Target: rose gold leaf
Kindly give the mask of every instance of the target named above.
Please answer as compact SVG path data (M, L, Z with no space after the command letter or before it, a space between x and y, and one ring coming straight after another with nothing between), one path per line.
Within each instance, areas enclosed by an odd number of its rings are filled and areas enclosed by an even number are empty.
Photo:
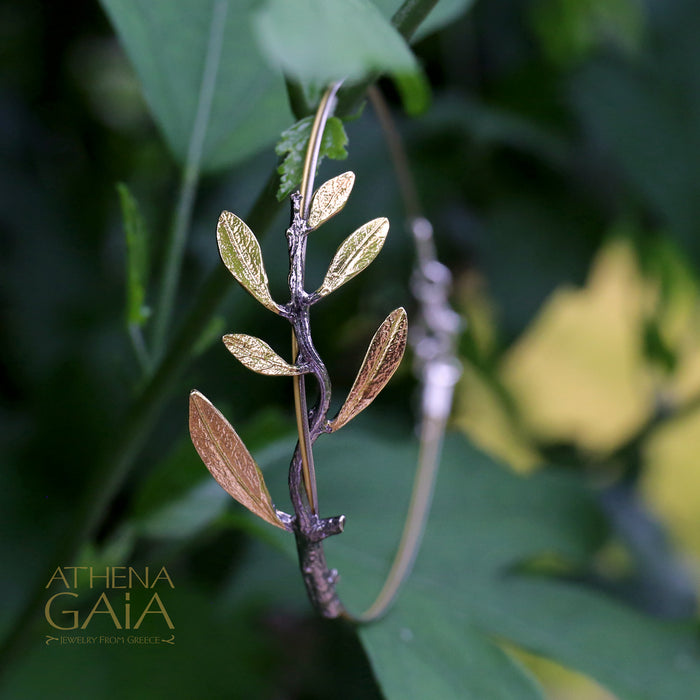
M224 490L241 504L260 517L275 526L286 529L279 517L273 504L260 470L235 430L207 398L197 391L192 391L190 395L190 411L189 424L191 439L197 451L214 478Z
M333 258L322 284L316 293L321 296L325 296L336 289L363 270L372 262L381 249L389 229L389 220L383 217L371 221L359 228L343 242Z
M284 376L293 376L303 374L298 367L291 365L273 351L269 345L257 337L243 334L228 334L223 337L223 341L227 348L243 365L256 372L267 375Z
M324 183L315 193L311 204L308 225L310 230L315 229L342 210L348 200L354 184L355 176L353 172L348 171Z
M217 239L221 258L226 266L240 284L255 298L267 308L279 314L279 308L272 298L269 289L269 284L266 272L264 268L260 246L255 236L248 226L241 219L231 212L224 211L220 216L217 228Z
M384 387L399 365L405 350L408 324L405 310L400 307L391 313L375 333L354 383L344 404L336 417L330 424L331 430L335 431L347 423L369 405Z

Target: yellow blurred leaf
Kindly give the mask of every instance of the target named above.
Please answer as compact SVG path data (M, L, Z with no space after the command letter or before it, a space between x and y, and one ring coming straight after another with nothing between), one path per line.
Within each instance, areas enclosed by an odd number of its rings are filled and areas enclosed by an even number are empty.
M572 441L592 450L608 450L618 445L647 419L653 407L653 380L643 355L641 332L644 315L646 289L630 246L624 240L616 240L604 248L595 261L586 287L580 290L562 289L555 292L534 322L506 356L502 369L503 381L515 396L525 422L534 433L545 439Z

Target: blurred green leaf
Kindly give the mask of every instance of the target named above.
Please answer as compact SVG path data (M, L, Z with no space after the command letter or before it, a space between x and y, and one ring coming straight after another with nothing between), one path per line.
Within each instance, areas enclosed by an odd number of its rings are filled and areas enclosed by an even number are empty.
M254 0L185 0L176 3L141 0L102 0L102 4L115 27L122 43L140 79L147 102L173 153L180 163L185 163L193 150L201 151L201 168L205 171L220 169L235 164L273 142L279 132L292 121L282 77L261 59L249 26L249 13L259 4Z
M226 319L222 316L213 316L203 331L194 347L192 351L192 356L196 357L205 352L215 343L219 341L226 327Z
M482 265L489 278L489 292L497 303L503 330L509 335L522 332L547 297L559 284L583 284L589 262L603 233L595 229L601 224L578 202L568 200L564 192L558 192L558 197L552 197L550 192L530 192L528 197L524 192L495 202L485 221L487 232L478 242Z
M566 67L587 57L602 44L612 44L632 54L641 47L644 30L645 18L642 4L636 0L539 0L531 4L530 16L533 27L548 58L556 64Z
M212 479L196 453L189 439L183 439L168 457L161 462L142 483L134 497L131 510L126 520L126 524L134 534L161 539L183 539L194 536L215 523L225 526L233 525L258 535L263 539L267 539L267 526L257 524L257 518L249 517L217 483ZM249 424L243 434L250 437L258 464L263 470L274 460L288 455L293 446L289 439L276 438L271 443L271 436L286 432L286 426L276 414L263 413ZM222 518L230 510L236 517Z
M571 577L584 569L601 543L606 527L593 495L578 475L543 471L527 478L511 473L457 437L447 441L432 514L413 574L395 609L385 619L360 631L380 684L388 698L538 697L527 674L493 647L493 638L502 638L592 676L623 699L665 700L671 697L692 697L700 691L700 666L697 660L698 642L691 626L650 619L577 582L517 573L519 565L544 555L558 559ZM327 540L328 562L342 573L341 595L356 614L369 605L381 584L398 539L409 496L410 475L417 456L413 446L388 441L351 429L318 443L315 462L325 468L319 483L319 501L326 512L345 512L348 521L343 536Z
M142 520L154 513L185 497L188 493L206 481L212 481L197 455L188 439L182 438L173 451L164 458L157 465L141 483L132 500L130 518L137 520Z
M507 147L536 158L556 169L565 169L571 157L572 151L571 144L555 129L549 126L545 127L524 115L485 102L476 98L455 93L440 96L434 101L431 109L422 122L423 128L441 130L455 128L462 130L479 146L500 147Z
M700 142L697 125L700 120L700 82L696 68L700 59L700 44L697 40L697 28L700 21L700 7L697 3L673 2L651 26L650 50L633 61L619 56L596 60L577 73L571 87L572 99L581 119L594 138L605 146L610 164L644 207L668 226L668 234L677 240L692 257L696 265L700 264L700 239L697 234L697 223L700 218Z
M583 671L603 684L622 700L663 700L669 698L692 698L700 696L700 667L698 660L697 624L693 621L664 621L640 614L627 606L581 586L544 579L529 580L513 578L501 581L490 604L483 609L480 619L493 633L507 638L537 653L554 659L567 666Z
M386 698L439 698L443 700L512 700L542 700L543 696L534 680L495 643L484 637L480 630L462 620L451 620L442 608L424 596L416 597L406 594L404 609L410 609L410 615L401 614L391 615L383 622L362 627L359 633Z
M145 304L146 293L149 271L149 236L147 228L136 199L124 183L119 183L117 187L121 208L125 234L127 256L126 257L127 279L126 287L127 297L126 319L128 325L142 327L150 315L150 310Z
M279 66L285 73L302 82L318 82L326 84L340 80L357 81L374 72L403 73L416 71L416 61L406 42L369 0L299 0L291 4L286 0L268 0L256 15L254 24L262 49L273 65Z
M309 141L314 117L310 116L299 121L295 124L282 132L280 139L275 148L276 155L284 158L277 169L280 176L280 183L276 198L281 201L298 188L301 182L305 152ZM348 140L342 121L335 117L330 117L326 124L322 140L317 167L317 172L324 156L336 160L344 160L347 156L346 147Z
M393 78L400 95L404 108L409 115L415 116L421 114L427 110L430 104L430 85L425 73L421 70L411 71L413 72L398 73L394 74Z

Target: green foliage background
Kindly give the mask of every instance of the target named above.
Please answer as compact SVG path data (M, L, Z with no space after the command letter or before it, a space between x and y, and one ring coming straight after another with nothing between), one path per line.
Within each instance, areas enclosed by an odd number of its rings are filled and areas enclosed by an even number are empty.
M0 620L0 695L14 700L57 695L85 698L206 697L678 699L700 697L697 605L700 517L700 480L697 475L700 381L698 314L700 114L700 9L688 0L441 0L409 48L388 22L399 2L299 2L291 15L289 3L113 0L68 5L30 0L0 8L4 56L0 89L2 156L2 446ZM465 369L424 548L398 606L382 623L357 631L312 617L294 561L293 543L232 503L205 471L186 435L187 394L195 385L216 402L242 435L261 467L277 505L287 507L285 470L295 441L289 381L248 374L217 341L222 332L254 333L285 354L289 329L238 289L217 258L214 225L222 208L237 212L259 235L274 298L285 300L287 213L266 184L278 165L274 144L294 120L280 66L297 77L310 100L328 80L387 72L381 83L398 117L426 213L435 226L439 256L455 273L454 306L468 319L458 347ZM397 541L416 457L413 435L415 385L408 359L379 399L353 426L319 441L317 465L323 514L347 513L348 531L328 544L329 560L342 571L341 593L357 611L373 599ZM383 252L367 271L314 308L314 336L340 399L350 386L372 332L391 309L409 303L412 251L394 173L375 116L369 107L347 119L348 159L323 163L322 179L352 168L358 179L346 210L310 239L308 287L318 283L342 238L368 219L387 215L393 226ZM45 645L45 585L57 565L114 566L167 567L175 583L167 604L176 627L176 646L65 648ZM161 293L171 230L182 232L183 275L174 295ZM265 207L252 207L261 190Z

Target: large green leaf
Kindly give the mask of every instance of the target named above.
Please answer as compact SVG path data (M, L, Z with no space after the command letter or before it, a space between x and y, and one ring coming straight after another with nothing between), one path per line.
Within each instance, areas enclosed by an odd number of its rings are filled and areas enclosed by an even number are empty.
M417 68L415 58L405 41L369 0L301 0L291 3L286 0L269 0L256 16L255 25L262 49L272 62L300 81L324 84L343 79L358 80L375 71L399 74L414 73Z
M546 576L518 573L524 564L545 556L572 575L584 567L600 543L605 528L593 495L577 475L545 472L526 478L512 474L460 439L448 439L431 519L414 572L395 609L383 620L359 631L381 687L388 698L537 698L530 677L494 646L494 639L506 639L592 676L623 699L663 700L673 697L700 697L698 642L691 626L648 618L583 585ZM405 511L416 454L412 446L378 440L367 434L349 429L320 441L316 453L319 481L319 500L323 513L348 515L344 534L326 541L329 563L341 571L341 595L355 613L367 607L385 575Z
M411 616L391 615L380 624L374 624L360 629L360 636L385 694L389 698L431 698L471 700L535 700L543 697L536 685L497 645L484 638L483 634L469 623L451 624L440 605L430 601L424 596L413 596L409 593L405 600Z
M138 75L148 104L172 151L180 162L201 155L202 170L222 168L238 162L273 142L281 130L292 121L282 77L262 60L254 41L249 23L249 13L258 3L253 0L180 0L101 0Z

